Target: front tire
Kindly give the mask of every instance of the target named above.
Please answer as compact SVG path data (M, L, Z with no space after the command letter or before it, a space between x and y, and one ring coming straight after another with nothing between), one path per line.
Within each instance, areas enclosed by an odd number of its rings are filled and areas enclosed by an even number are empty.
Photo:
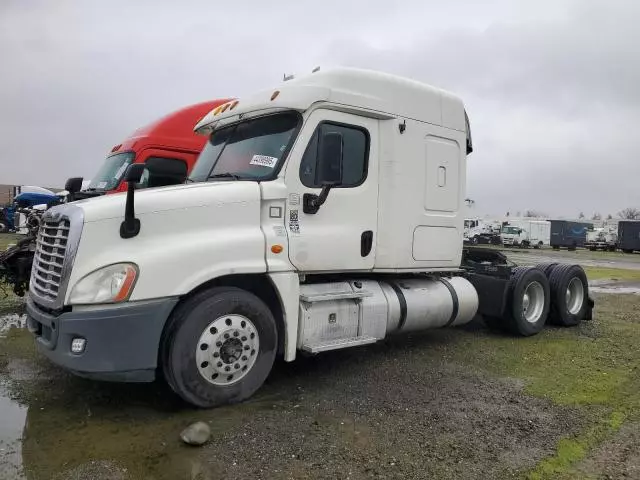
M265 381L274 363L278 343L277 328L273 315L265 303L253 294L238 288L226 287L215 287L201 292L188 299L177 308L168 323L163 340L161 363L165 379L177 395L192 405L203 408L210 408L226 404L242 402L255 393Z

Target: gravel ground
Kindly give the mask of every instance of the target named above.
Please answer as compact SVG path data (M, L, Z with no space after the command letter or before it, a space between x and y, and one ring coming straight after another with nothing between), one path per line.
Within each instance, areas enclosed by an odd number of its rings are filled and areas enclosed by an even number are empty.
M82 381L32 359L11 361L4 369L14 385L14 398L29 405L24 433L22 459L26 476L29 480L77 478L106 479L245 478L511 478L533 467L540 459L553 453L558 440L579 430L584 420L577 410L524 394L521 381L491 377L470 366L464 366L451 359L457 339L478 333L466 330L442 330L425 334L394 339L369 347L303 358L292 364L279 363L256 398L244 404L205 412L193 411L168 399L168 392L159 386L116 385ZM200 449L181 445L177 439L180 429L196 419L210 422L214 433L209 444Z

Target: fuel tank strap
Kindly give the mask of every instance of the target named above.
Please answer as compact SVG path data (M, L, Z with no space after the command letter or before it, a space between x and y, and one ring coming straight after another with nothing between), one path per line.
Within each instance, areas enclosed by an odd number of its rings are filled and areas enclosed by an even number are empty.
M397 329L398 331L402 330L406 322L407 316L407 303L404 294L401 289L396 283L392 282L388 282L389 286L393 289L396 294L397 295L400 307L400 317Z
M455 320L458 314L459 308L459 301L458 296L454 288L449 281L439 276L438 279L449 291L451 295L452 299L452 311L451 316L447 323L444 326L446 327L452 324Z

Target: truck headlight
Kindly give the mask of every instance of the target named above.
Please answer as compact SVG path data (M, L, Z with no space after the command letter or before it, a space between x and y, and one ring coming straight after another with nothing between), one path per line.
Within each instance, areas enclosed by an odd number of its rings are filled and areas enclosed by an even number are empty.
M69 301L72 304L118 303L128 299L133 289L138 273L138 269L135 264L127 263L120 263L107 266L99 269L85 276L75 284L71 292Z

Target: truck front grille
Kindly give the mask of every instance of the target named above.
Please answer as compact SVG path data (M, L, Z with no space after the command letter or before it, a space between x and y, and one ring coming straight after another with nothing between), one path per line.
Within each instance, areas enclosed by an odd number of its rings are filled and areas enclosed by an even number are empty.
M53 301L57 299L62 281L64 261L69 238L70 226L70 221L65 218L58 221L44 221L40 226L34 258L32 270L32 278L31 287L36 294L41 298Z
M63 307L67 287L84 225L84 214L81 208L72 203L55 206L44 212L40 225L36 243L29 288L29 294L32 300L41 308L56 312Z

